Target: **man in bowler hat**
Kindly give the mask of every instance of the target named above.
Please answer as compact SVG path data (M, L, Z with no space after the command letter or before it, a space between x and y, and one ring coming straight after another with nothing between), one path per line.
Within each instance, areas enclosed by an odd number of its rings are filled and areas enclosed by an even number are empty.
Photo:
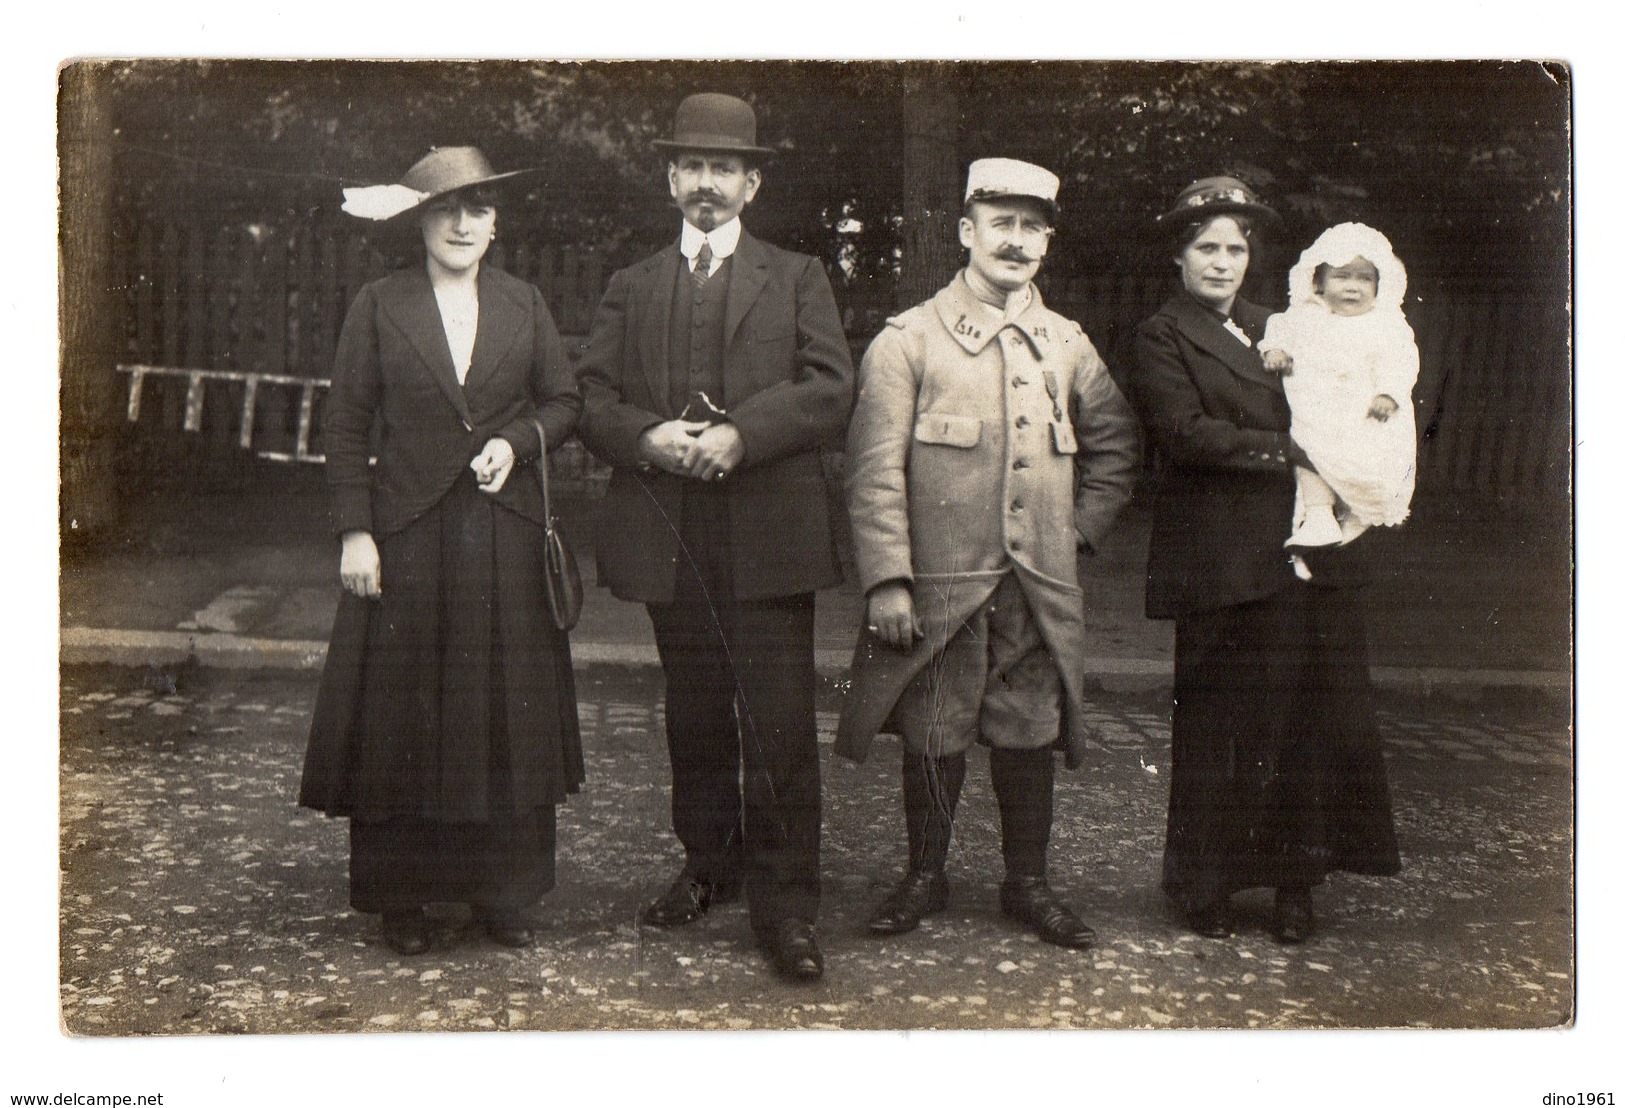
M732 96L702 92L679 106L671 139L654 144L666 155L669 190L684 219L679 237L660 252L613 275L597 310L579 373L585 406L578 434L591 451L614 467L598 517L598 579L618 597L647 605L666 682L666 730L671 765L673 826L687 857L673 884L642 911L643 922L667 928L689 924L743 889L757 940L782 976L803 982L820 979L824 963L812 928L819 904L820 780L814 704L813 593L840 580L821 450L841 438L852 406L853 366L828 278L819 260L764 244L744 230L740 216L759 191L771 149L756 145L756 117L748 103Z
M1049 249L1059 178L1032 163L994 157L971 164L959 233L968 265L930 300L893 318L865 354L845 462L856 562L867 597L867 625L857 644L850 694L839 727L837 751L861 760L877 730L903 737L903 797L909 861L905 876L869 917L869 931L888 936L911 931L949 900L945 870L954 816L972 745L986 744L1000 821L1005 877L998 896L1002 912L1052 944L1081 950L1094 942L1095 933L1049 890L1046 867L1052 819L1055 748L1075 766L1084 745L1083 607L1078 558L1092 551L1129 498L1138 459L1136 419L1080 326L1047 308L1032 281Z

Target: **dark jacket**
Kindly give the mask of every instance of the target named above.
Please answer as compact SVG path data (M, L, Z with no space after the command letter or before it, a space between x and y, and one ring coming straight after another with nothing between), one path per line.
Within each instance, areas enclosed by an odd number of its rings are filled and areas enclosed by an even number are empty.
M728 417L744 438L744 459L725 480L735 596L742 600L792 595L824 587L840 580L831 517L835 509L822 467L822 448L841 439L851 411L854 371L828 278L817 259L770 246L744 233L732 258L725 313L723 381ZM585 403L578 434L589 449L614 467L599 513L596 548L600 582L622 599L663 604L673 599L683 495L691 480L641 465L637 445L643 431L675 416L668 391L670 313L682 256L675 242L657 254L614 274L599 305L578 374Z
M1146 615L1151 618L1174 618L1189 612L1224 607L1272 595L1295 581L1283 544L1290 532L1295 488L1291 461L1290 414L1279 378L1264 369L1256 347L1270 312L1246 301L1236 300L1231 317L1256 344L1249 347L1223 327L1223 317L1181 291L1137 327L1129 395L1146 425L1159 456L1160 469L1147 572Z
M399 271L362 288L347 314L336 350L332 384L324 414L324 438L335 531L366 530L380 537L398 532L441 499L491 437L505 438L514 448L517 466L494 501L536 522L545 522L537 483L517 467L538 457L539 440L533 417L544 425L551 449L572 435L581 401L563 354L556 326L537 289L487 264L478 275L479 319L471 365L464 384L459 385L431 284L423 267ZM374 419L381 425L376 468L368 464Z

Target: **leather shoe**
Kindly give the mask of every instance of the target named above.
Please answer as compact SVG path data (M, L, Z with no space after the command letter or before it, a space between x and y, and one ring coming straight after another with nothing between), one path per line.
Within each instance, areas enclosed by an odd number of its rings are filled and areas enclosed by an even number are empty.
M426 952L430 947L428 921L421 907L398 911L385 911L382 916L381 929L385 942L399 954L413 956Z
M492 916L484 919L483 924L487 936L496 943L513 948L526 948L533 945L536 937L534 929L525 920L513 917Z
M1315 929L1313 914L1311 889L1307 887L1282 887L1276 889L1272 933L1278 942L1289 945L1301 944L1313 936Z
M789 980L806 983L818 981L823 976L824 962L811 925L804 921L792 918L781 921L776 929L763 937L763 946L778 973Z
M942 911L948 902L949 888L945 874L941 871L910 870L900 881L893 890L870 915L867 926L869 932L879 935L894 935L910 932L919 926L924 916Z
M1187 923L1191 931L1203 937L1219 939L1232 937L1234 930L1234 915L1229 901L1226 897L1189 909L1186 914Z
M685 872L681 874L665 892L641 911L640 918L644 923L656 926L670 928L689 924L705 916L712 905L726 903L737 899L739 894L738 883L726 882L696 876Z
M1095 944L1096 933L1056 898L1043 877L1006 878L1000 889L1000 904L1003 914L1031 926L1043 941L1059 946L1075 949L1085 949Z

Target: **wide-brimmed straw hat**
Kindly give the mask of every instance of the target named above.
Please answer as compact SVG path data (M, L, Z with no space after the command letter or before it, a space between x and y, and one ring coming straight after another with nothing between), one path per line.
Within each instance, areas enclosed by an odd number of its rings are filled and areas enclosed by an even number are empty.
M740 98L720 93L698 93L686 97L677 108L671 138L655 140L653 144L657 149L668 152L684 149L733 153L767 159L776 155L774 149L756 145L756 117L751 105Z
M344 189L344 211L362 218L385 221L410 211L435 198L470 187L485 185L535 172L532 168L496 173L484 153L474 146L435 148L409 168L396 183Z
M1262 219L1277 225L1281 219L1276 211L1263 203L1249 186L1237 178L1220 176L1199 179L1191 183L1179 194L1170 210L1157 217L1157 224L1165 226L1180 226L1221 214L1240 214Z

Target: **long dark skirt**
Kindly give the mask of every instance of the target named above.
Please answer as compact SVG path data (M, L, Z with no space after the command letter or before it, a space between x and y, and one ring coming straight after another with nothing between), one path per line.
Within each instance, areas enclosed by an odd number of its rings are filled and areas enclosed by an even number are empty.
M1357 591L1296 583L1264 600L1184 616L1177 621L1171 788L1163 877L1164 891L1189 910L1243 888L1318 884L1335 869L1378 876L1397 873L1400 866L1385 768L1372 710L1367 640Z
M534 900L554 885L554 806L578 789L584 774L567 637L552 626L543 592L541 528L489 500L466 473L434 508L380 545L383 596L378 602L343 596L315 709L300 798L304 806L352 819L351 900L359 911L447 900L510 909Z

